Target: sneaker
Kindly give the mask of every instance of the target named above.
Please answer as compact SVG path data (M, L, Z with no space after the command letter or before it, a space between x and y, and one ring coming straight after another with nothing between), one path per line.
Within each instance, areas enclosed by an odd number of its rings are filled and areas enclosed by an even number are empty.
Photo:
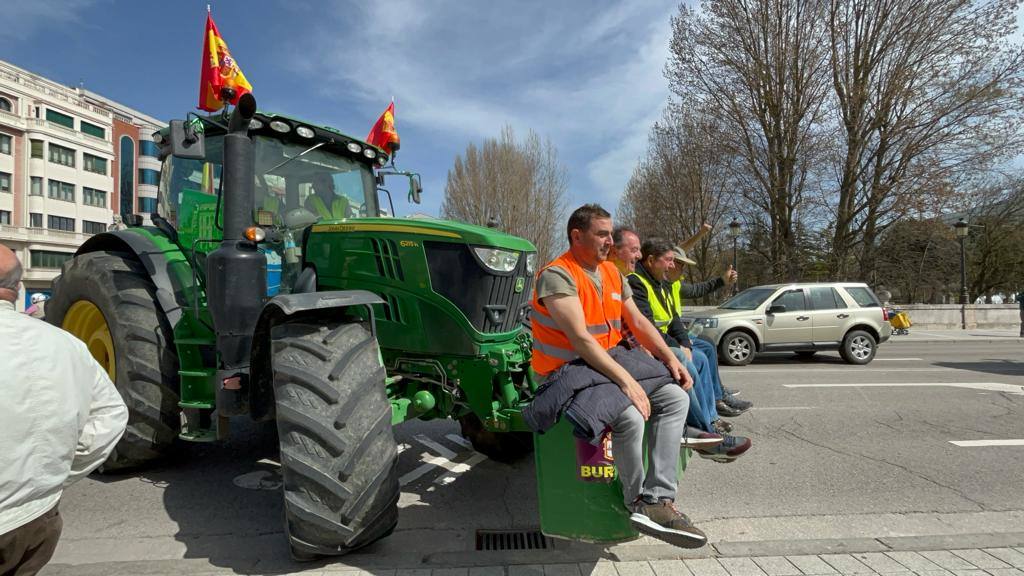
M702 431L702 430L687 426L681 441L681 448L703 449L712 448L722 443L724 439L721 435Z
M699 548L707 544L707 537L701 530L697 529L687 517L676 509L672 501L664 499L652 504L638 499L633 508L630 518L630 523L640 532L681 548Z
M746 410L740 410L732 407L726 404L724 400L716 400L716 410L719 416L726 417L735 417L743 414Z
M696 450L700 456L718 462L726 463L734 461L751 447L752 443L750 439L742 436L725 436L722 443L713 448L701 449Z
M740 390L731 388L721 385L721 388L724 396L738 396L742 393Z
M744 412L750 409L753 405L752 401L743 400L731 395L725 395L723 398L723 402L730 407Z
M733 425L725 420L719 419L712 423L713 431L718 434L722 435L726 435L733 430Z

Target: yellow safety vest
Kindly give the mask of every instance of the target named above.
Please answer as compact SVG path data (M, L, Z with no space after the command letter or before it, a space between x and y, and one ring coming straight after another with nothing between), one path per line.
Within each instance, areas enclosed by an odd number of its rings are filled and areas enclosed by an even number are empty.
M681 294L682 277L672 283L671 288L672 302L677 316L681 318L683 311L683 300Z
M663 301L669 301L663 289L656 291L653 285L641 275L634 272L629 275L639 279L646 289L653 316L652 321L656 328L663 333L667 333L669 325L673 317L672 311L663 304Z
M341 219L347 217L348 200L343 197L335 197L332 201L330 212L321 198L316 195L311 195L310 199L317 213L320 218L327 219Z

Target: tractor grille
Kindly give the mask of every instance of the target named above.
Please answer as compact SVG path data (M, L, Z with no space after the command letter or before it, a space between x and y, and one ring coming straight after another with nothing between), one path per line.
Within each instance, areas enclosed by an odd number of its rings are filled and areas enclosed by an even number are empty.
M435 242L424 242L432 287L434 291L454 303L465 315L474 328L483 333L500 333L514 331L524 321L532 290L533 277L525 272L526 258L521 256L515 270L509 273L494 273L479 262L469 246L462 244ZM521 283L521 288L517 293L516 286Z
M539 531L517 531L477 530L476 535L476 551L528 550L548 549L549 545L548 539Z

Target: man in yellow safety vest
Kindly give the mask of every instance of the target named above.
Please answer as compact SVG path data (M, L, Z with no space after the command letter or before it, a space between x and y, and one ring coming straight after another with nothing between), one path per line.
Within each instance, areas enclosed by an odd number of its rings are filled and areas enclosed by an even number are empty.
M349 216L349 202L346 196L335 194L335 183L332 174L324 172L315 174L312 181L313 193L305 200L304 207L322 219L342 219Z

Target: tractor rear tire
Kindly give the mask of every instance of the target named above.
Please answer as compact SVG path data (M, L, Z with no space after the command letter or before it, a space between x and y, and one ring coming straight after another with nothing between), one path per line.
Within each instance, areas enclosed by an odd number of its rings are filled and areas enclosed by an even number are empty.
M389 535L397 524L400 489L397 472L397 447L391 424L392 409L385 390L385 375L374 336L360 324L308 320L288 322L272 328L272 359L277 421L280 445L286 525L293 558L301 561L323 556L345 554Z
M470 441L476 451L481 453L496 461L507 463L512 463L521 459L534 451L533 434L528 432L494 432L485 429L482 422L477 415L471 413L459 418L462 435Z
M113 362L114 372L112 379L128 408L129 416L126 432L99 470L105 473L137 468L166 456L174 445L180 425L178 370L179 363L173 341L173 329L156 301L156 288L143 265L127 253L99 251L76 256L65 263L62 273L54 282L53 296L46 304L46 320L53 325L64 328L84 340L98 362L106 369ZM83 335L79 320L82 310L96 310L102 314ZM95 338L104 326L110 332L103 338Z

